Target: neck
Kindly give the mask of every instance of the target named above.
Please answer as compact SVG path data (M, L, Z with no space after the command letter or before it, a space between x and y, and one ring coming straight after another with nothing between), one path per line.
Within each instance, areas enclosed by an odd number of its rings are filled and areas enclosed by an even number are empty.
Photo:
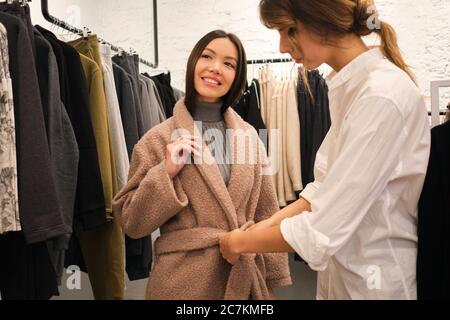
M328 64L337 72L338 72L353 60L365 52L367 52L369 49L365 44L361 38L356 35L352 34L347 36L340 40L337 46L332 48L332 54L329 59Z
M195 110L193 116L194 120L199 121L213 122L222 121L223 119L223 115L221 111L222 105L223 105L222 101L214 102L215 103L210 102L206 102L200 101L197 100Z

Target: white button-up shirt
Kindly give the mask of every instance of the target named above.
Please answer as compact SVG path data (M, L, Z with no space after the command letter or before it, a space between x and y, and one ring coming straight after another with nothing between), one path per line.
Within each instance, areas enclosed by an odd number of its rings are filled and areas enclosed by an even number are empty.
M407 75L383 56L378 47L359 56L346 66L328 82L332 125L317 154L315 164L315 181L305 188L301 196L310 202L312 210L282 221L281 231L284 238L318 275L317 299L416 299L417 207L427 168L430 144L430 129L424 100L417 88Z

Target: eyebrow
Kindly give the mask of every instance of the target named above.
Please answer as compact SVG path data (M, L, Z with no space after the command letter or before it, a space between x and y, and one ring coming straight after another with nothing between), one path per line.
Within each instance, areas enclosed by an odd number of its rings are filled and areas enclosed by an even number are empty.
M236 61L236 63L239 61L235 58L230 56L226 56L225 58L227 59L231 59ZM215 54L217 53L213 50L209 48L205 48L205 50L207 50Z

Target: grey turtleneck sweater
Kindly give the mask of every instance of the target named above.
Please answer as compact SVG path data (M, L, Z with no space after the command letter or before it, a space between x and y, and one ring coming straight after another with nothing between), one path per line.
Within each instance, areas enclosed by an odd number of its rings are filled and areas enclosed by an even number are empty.
M231 172L231 164L228 158L231 153L228 139L226 139L226 126L223 115L221 112L222 102L213 103L199 102L198 100L193 117L194 121L201 123L203 138L211 153L214 157L226 185L228 185Z

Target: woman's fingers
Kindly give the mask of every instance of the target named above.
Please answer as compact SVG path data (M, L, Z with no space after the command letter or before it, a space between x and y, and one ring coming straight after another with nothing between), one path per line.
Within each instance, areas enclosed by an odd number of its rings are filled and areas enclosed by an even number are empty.
M230 232L223 237L219 240L220 250L221 253L224 259L229 263L233 265L239 260L240 255L232 252L230 247L229 244Z
M175 146L174 147L172 155L172 161L173 161L178 164L184 164L187 157L193 154L197 156L200 156L200 152L190 145L188 144L182 143ZM180 159L182 163L178 163L180 162Z

